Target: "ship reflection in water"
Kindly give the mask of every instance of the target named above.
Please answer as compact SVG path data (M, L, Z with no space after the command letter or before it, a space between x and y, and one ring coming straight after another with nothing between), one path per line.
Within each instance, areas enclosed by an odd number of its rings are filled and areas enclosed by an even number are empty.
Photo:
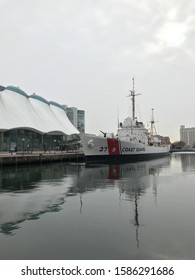
M188 175L189 162L191 173L195 177L195 157L189 160L173 155L172 159L167 157L150 161L117 165L102 165L68 164L58 163L50 165L4 168L0 170L0 259L191 259L195 257L194 236L195 225L189 221L195 207L192 210L192 196L195 192L194 188L188 187L189 196L183 195L183 180L190 185L191 176L183 176L185 171Z

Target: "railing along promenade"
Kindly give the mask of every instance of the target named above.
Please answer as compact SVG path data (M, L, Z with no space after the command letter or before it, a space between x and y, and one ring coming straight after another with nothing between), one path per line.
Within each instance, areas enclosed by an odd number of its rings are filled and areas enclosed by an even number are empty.
M40 163L59 162L64 162L62 161L69 162L79 162L84 161L84 155L82 151L77 150L74 150L70 151L45 151L47 152L42 151L26 152L28 151L10 152L0 152L0 167L3 166L13 165L26 164Z

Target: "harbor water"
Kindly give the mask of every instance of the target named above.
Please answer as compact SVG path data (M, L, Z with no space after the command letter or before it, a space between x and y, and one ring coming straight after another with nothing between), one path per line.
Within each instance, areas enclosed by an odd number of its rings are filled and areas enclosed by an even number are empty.
M129 163L118 165L109 165L105 164L89 165L72 163L57 163L7 167L1 167L0 175L0 260L18 259L27 260L31 259L40 260L75 260L119 260L123 259L162 260L190 260L195 259L195 154L175 154L166 157L149 161Z

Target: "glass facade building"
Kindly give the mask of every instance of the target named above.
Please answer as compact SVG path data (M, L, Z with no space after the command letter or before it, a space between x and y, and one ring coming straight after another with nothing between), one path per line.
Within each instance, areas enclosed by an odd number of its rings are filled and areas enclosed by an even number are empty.
M83 110L78 110L77 108L73 107L67 107L66 109L67 115L72 124L77 128L79 132L84 133L85 133L85 111Z

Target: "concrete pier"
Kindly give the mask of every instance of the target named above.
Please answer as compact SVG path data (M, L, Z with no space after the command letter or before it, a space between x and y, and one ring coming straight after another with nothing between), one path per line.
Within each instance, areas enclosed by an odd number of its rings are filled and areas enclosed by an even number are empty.
M5 153L1 152L0 155L0 167L5 166L13 165L30 164L39 164L43 163L60 162L84 162L84 154L79 152L80 153L74 152L47 152L45 153L41 151L40 152L28 153Z

